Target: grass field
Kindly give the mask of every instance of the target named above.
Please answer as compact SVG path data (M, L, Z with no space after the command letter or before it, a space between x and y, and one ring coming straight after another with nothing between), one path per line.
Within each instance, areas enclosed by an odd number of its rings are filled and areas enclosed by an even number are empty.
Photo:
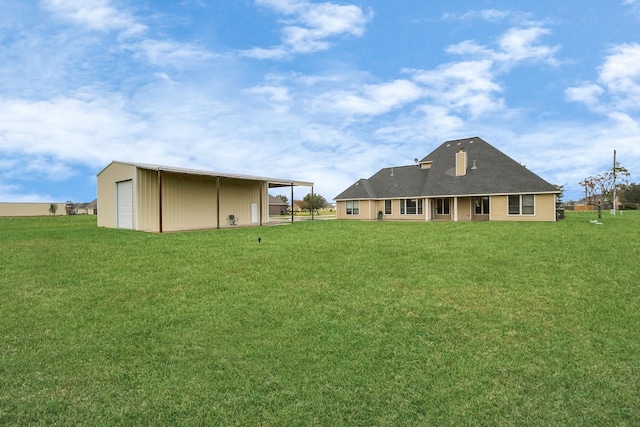
M588 222L595 214L568 213L566 220L555 223L423 223L308 221L280 226L166 234L162 235L97 228L93 217L0 218L0 425L262 425L266 426L529 425L640 425L640 212L627 212L614 218L605 213L600 226Z

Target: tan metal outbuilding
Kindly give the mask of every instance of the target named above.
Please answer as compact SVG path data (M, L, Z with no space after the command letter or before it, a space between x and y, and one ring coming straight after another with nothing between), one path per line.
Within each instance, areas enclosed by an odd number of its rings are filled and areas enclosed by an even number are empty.
M313 183L309 182L207 171L137 163L114 161L97 174L98 210L98 227L119 228L153 232L176 231L244 226L260 226L269 222L268 188L291 187L292 199L294 186L308 186L313 191Z

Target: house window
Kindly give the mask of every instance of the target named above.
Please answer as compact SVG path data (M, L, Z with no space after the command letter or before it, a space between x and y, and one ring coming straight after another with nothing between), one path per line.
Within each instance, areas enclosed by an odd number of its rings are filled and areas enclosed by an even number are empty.
M405 214L409 215L422 214L423 212L423 199L401 199L400 202L400 213L404 215Z
M440 199L436 199L436 214L439 215L449 215L450 213L450 199L446 198L438 198Z
M478 197L474 198L475 214L478 215L488 215L489 213L489 198L490 197L487 196L483 197Z
M528 194L530 195L512 195L508 196L508 211L509 215L533 215L535 212L534 195Z
M346 201L346 214L349 215L359 215L359 202L358 200L354 200L352 201Z
M385 215L391 215L392 213L392 201L390 200L385 200Z

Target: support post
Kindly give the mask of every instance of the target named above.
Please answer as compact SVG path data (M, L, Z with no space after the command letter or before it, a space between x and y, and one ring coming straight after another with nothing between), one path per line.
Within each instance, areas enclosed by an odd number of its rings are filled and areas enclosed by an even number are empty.
M216 178L216 207L217 225L217 229L220 229L221 225L220 220L220 178L218 175Z
M293 224L294 220L294 186L292 182L291 187L291 221Z
M260 187L259 206L259 225L262 226L263 224L263 207L264 199L263 201L264 182L260 181Z
M161 170L158 170L158 189L159 211L159 233L163 233L163 202L162 193L163 195L162 186L162 174Z
M314 203L314 188L312 185L311 190L311 219L314 220L314 212L315 208Z
M615 217L616 213L616 196L617 198L616 189L616 151L614 148L613 163L613 214Z

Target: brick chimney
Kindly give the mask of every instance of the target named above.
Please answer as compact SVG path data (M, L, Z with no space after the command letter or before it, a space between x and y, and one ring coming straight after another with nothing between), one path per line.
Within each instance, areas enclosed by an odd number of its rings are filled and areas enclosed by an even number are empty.
M456 176L462 176L466 175L467 168L468 164L468 158L467 154L462 147L460 149L456 154L456 167L455 165Z

